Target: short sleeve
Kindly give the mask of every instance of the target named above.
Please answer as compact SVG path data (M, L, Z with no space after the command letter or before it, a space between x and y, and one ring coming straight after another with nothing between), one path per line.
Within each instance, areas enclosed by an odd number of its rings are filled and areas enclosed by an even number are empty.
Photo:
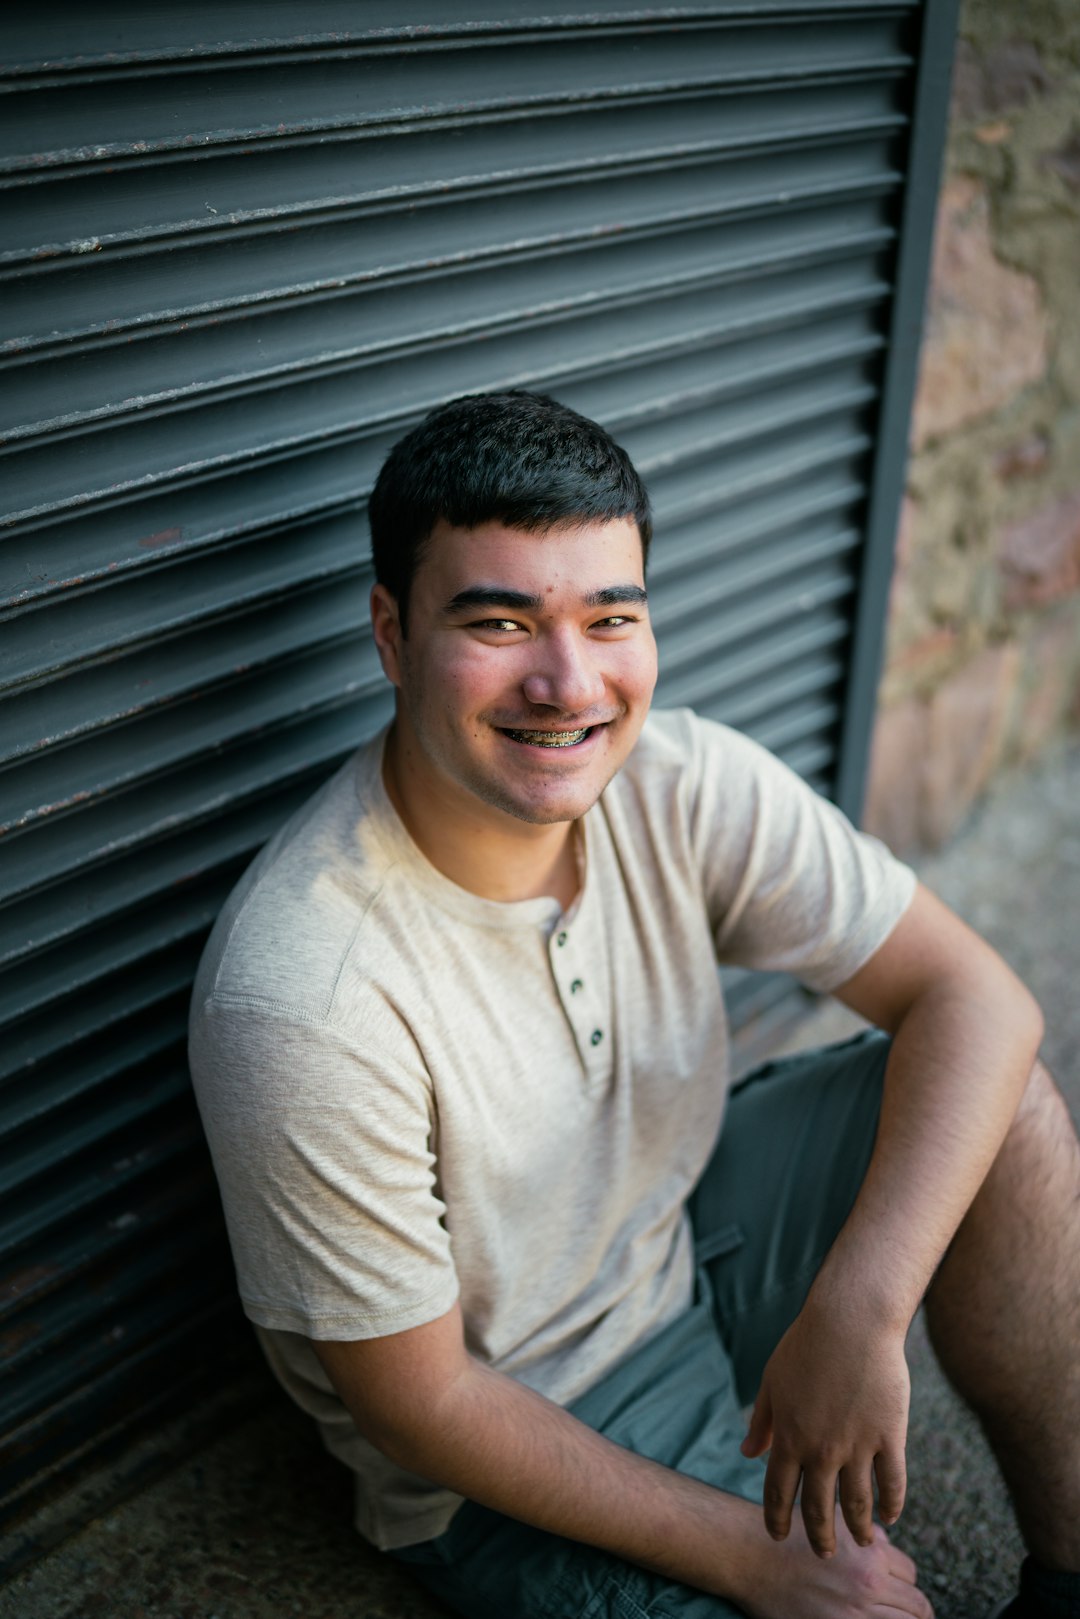
M190 1045L192 1077L221 1192L241 1298L247 1315L259 1325L320 1339L378 1337L423 1324L445 1313L457 1298L458 1286L436 1183L430 1082L420 1065L374 1050L360 1050L330 1026L305 1022L260 1005L209 998L193 1016Z
M877 840L857 831L842 813L760 745L730 729L700 719L694 723L696 787L693 799L693 842L700 865L719 962L792 974L814 990L828 993L866 963L890 933L913 898L916 875Z

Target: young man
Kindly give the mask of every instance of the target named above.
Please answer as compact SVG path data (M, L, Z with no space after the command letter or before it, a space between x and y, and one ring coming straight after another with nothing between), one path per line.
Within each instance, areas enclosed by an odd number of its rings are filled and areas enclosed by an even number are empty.
M627 457L600 428L547 398L518 393L456 401L433 414L393 449L372 496L374 641L397 698L394 724L349 762L265 849L231 899L204 955L192 1011L192 1073L220 1180L244 1303L278 1376L357 1475L357 1524L464 1614L494 1619L712 1619L737 1612L777 1619L931 1613L913 1566L872 1519L893 1523L903 1507L908 1385L903 1339L923 1294L941 1363L985 1423L1031 1550L1015 1615L1080 1615L1080 1376L1077 1365L1080 1157L1066 1109L1037 1057L1039 1009L1002 961L889 855L754 743L685 712L647 716L657 669L645 588L648 499ZM729 1056L716 962L786 970L841 999L886 1032L762 1069L727 1099ZM739 1405L756 1401L748 1435Z

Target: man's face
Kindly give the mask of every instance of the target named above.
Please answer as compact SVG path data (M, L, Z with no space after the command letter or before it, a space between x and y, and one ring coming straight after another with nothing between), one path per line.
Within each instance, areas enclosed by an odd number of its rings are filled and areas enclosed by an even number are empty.
M641 730L656 680L656 650L645 598L641 539L633 519L618 519L528 534L492 521L472 530L440 523L431 535L411 585L407 639L401 636L394 600L378 585L373 593L373 617L384 668L399 691L396 746L408 760L409 778L453 813L456 807L475 817L478 802L499 816L541 825L574 820L590 807L627 757Z

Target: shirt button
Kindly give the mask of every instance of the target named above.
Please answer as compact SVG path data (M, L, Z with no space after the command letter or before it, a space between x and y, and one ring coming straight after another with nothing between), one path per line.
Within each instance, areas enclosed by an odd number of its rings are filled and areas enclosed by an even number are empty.
M564 930L557 934L556 942L559 947L563 947L567 941L567 934Z
M570 991L573 995L579 993L583 988L583 982L580 978L576 978L570 982Z
M603 1033L599 1028L593 1031L591 1038L591 1044L595 1047L603 1040Z

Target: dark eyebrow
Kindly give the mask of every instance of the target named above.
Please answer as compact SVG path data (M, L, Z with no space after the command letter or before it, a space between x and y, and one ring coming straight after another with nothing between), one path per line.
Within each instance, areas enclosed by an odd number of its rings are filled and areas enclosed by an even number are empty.
M504 609L509 611L539 613L543 610L544 602L542 597L502 587L471 586L457 593L446 605L446 612L453 614L470 610ZM642 606L648 602L646 592L639 586L627 583L606 587L590 593L583 598L583 604L590 609L631 604Z
M503 608L513 611L528 612L540 612L543 607L543 598L503 587L473 586L458 592L446 605L446 612L455 613L467 610Z
M642 587L627 583L603 588L587 595L584 599L584 605L593 608L627 605L645 606L648 600L646 591Z

